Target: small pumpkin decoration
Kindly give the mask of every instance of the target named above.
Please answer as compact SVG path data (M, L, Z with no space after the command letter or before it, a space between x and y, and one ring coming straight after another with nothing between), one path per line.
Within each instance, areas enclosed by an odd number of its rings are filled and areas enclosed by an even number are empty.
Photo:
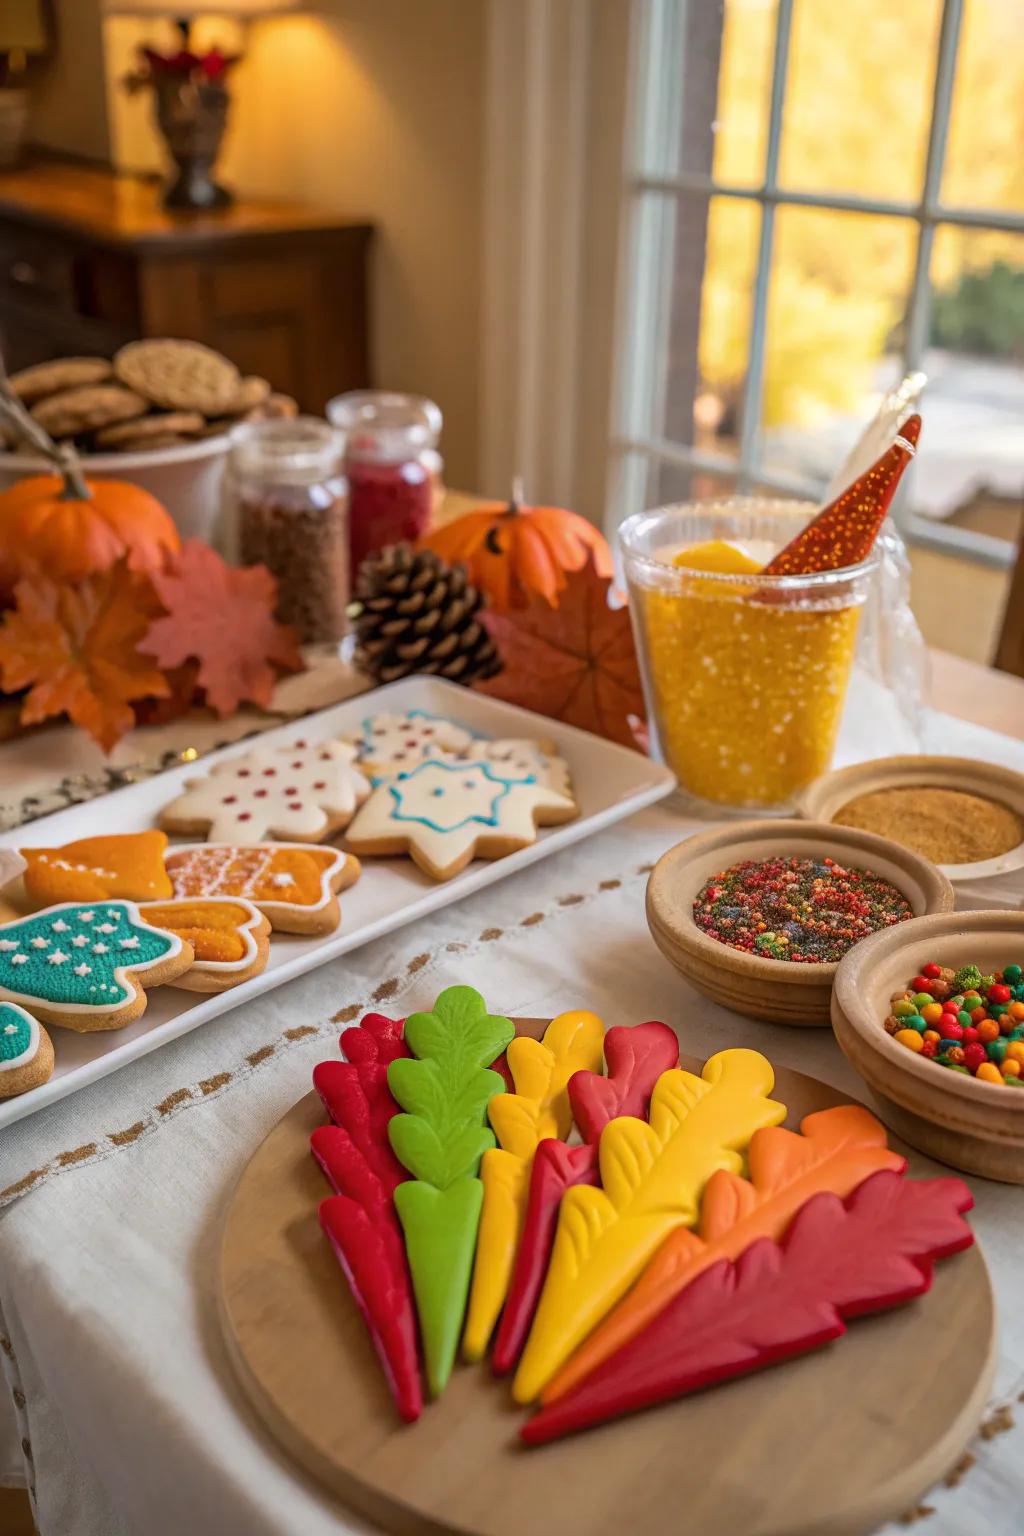
M485 593L492 607L498 611L526 607L530 594L537 594L554 608L567 582L566 572L581 571L591 553L598 576L610 577L614 571L611 552L606 539L596 527L580 515L562 508L523 506L516 497L506 503L489 503L426 534L420 542L449 562L461 561L467 566L470 582Z
M120 480L86 480L76 454L71 449L58 447L5 388L0 393L0 412L15 423L18 430L54 467L55 473L34 475L21 479L0 494L0 599L9 597L19 578L39 571L56 580L77 581L106 570L124 556L133 571L162 569L167 556L181 549L176 525L158 500L140 486Z

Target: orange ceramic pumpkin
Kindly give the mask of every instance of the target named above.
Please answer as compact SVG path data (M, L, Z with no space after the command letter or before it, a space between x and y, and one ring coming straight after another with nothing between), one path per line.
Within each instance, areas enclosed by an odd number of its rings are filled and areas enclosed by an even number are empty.
M596 527L575 512L553 507L527 507L512 503L491 503L427 534L421 542L446 560L465 562L472 582L485 593L493 607L499 611L525 606L530 593L538 594L555 608L566 582L566 573L580 570L591 555L599 575L609 577L613 574L612 555L606 540Z
M113 480L84 481L76 464L61 474L43 474L22 479L0 494L0 597L8 594L21 576L38 570L55 579L74 581L104 570L126 555L131 570L160 569L167 555L180 549L179 534L169 514L149 492L128 482Z

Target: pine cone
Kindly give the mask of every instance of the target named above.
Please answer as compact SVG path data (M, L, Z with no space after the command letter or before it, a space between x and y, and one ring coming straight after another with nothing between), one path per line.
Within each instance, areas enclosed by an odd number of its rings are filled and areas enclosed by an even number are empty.
M356 664L384 684L414 673L437 675L462 684L494 675L502 668L495 646L477 617L485 602L481 593L469 583L464 564L451 565L428 549L418 550L404 542L373 553L360 565L354 601L349 610L357 636Z

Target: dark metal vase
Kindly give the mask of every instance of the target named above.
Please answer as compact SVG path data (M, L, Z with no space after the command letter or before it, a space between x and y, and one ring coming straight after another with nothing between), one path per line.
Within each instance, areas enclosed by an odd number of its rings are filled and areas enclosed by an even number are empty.
M226 126L230 95L221 84L201 83L175 76L154 79L156 120L177 168L177 174L165 193L164 207L180 209L211 209L225 206L232 201L232 193L211 178Z

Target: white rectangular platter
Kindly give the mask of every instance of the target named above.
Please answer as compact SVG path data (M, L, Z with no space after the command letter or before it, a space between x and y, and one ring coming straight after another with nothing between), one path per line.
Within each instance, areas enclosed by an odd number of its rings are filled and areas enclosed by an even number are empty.
M435 884L408 859L365 859L360 881L341 895L342 923L334 933L311 939L274 933L267 968L260 976L220 994L203 995L165 987L152 991L145 1014L122 1030L84 1034L53 1028L56 1066L50 1082L0 1104L0 1129L88 1085L213 1018L294 977L468 895L598 831L671 793L676 781L669 770L644 756L571 727L433 678L412 678L382 688L260 735L260 745L283 745L294 739L321 740L359 729L369 714L417 709L452 719L483 736L548 739L569 764L581 815L574 821L540 831L535 844L496 861L476 861L449 882ZM252 739L208 755L197 763L179 768L1 834L0 846L53 846L87 836L142 830L154 826L160 809L214 762L251 749Z

